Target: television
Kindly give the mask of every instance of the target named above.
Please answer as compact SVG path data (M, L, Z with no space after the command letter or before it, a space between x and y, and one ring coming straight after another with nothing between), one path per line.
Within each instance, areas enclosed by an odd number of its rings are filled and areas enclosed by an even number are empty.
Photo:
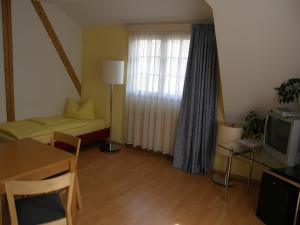
M273 112L270 112L267 117L265 126L264 137L263 149L274 158L288 167L293 166L300 163L300 129L300 118L295 118L291 117L285 118L281 115Z

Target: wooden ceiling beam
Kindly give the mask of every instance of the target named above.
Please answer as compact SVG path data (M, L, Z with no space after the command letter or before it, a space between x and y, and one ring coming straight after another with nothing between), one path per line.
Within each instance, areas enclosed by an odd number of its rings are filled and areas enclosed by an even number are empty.
M4 62L4 67L5 81L6 103L7 121L12 122L10 121L15 121L15 116L14 93L14 88L13 65L13 55L12 32L12 25L11 0L1 0L2 16L2 24L3 40Z
M49 20L42 5L39 0L31 0L32 3L35 9L35 10L40 18L42 23L48 34L53 44L57 51L57 52L61 59L67 71L77 90L80 96L81 94L81 85L79 80L64 50L62 45L59 40L59 39L54 30L52 25Z

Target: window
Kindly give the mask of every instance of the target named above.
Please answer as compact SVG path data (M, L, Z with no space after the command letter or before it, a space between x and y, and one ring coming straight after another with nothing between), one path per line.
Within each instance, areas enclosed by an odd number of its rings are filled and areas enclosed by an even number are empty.
M129 51L128 74L127 94L133 93L155 96L159 95L167 97L172 97L181 98L183 88L186 69L189 48L190 36L188 33L160 33L156 34L131 34L129 42Z
M172 154L173 147L175 139L176 130L182 95L188 58L190 34L189 32L141 32L131 32L129 38L129 50L126 91L125 130L125 142L131 144L156 151L161 151L164 153Z

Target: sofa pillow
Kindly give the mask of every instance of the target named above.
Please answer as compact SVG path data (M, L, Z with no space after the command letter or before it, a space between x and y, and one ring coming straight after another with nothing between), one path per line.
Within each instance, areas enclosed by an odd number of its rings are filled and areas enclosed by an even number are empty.
M78 110L75 115L75 119L83 120L88 119L95 119L95 115L93 103L91 100L85 102L80 105Z
M66 103L65 116L66 117L81 120L91 119L95 119L95 115L93 102L90 100L84 102L80 104L75 100L73 99L68 99Z
M73 99L69 98L69 100L68 98L66 102L64 116L68 118L74 118L75 115L79 108L79 105L77 101Z

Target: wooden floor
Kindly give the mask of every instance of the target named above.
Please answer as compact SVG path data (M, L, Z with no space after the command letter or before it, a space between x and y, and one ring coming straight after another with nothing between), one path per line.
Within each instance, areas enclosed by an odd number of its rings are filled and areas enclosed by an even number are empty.
M230 189L229 197L226 203L223 199L224 189L211 182L210 177L191 175L171 167L171 160L167 157L130 148L126 148L115 154L100 153L96 147L82 149L79 159L79 178L83 202L83 209L78 211L76 218L78 225L211 225L246 225L263 224L255 215L256 203L259 187L252 188L250 195L246 191L246 185L242 182L235 182L236 186Z

